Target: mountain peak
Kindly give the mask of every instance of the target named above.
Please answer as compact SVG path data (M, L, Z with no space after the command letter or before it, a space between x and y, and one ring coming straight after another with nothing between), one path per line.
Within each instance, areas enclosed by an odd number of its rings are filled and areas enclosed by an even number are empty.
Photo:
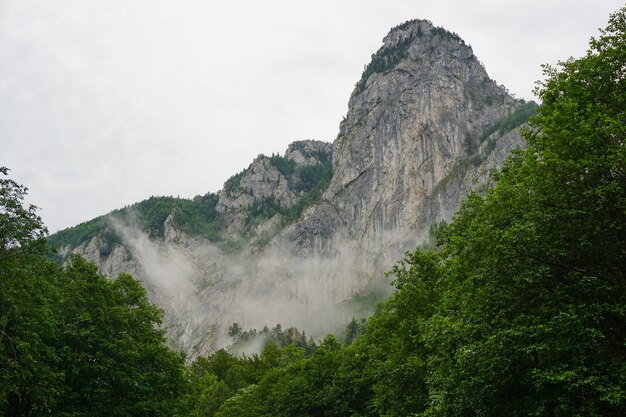
M426 33L427 35L434 28L433 24L429 20L417 19L412 19L392 28L389 32L383 39L383 47L389 47L407 38L414 39L422 36Z
M385 75L396 69L408 70L412 67L416 69L421 66L423 70L428 71L434 57L439 62L458 59L472 59L480 65L471 48L460 36L441 27L436 27L429 20L417 20L408 21L391 29L389 33L383 38L383 44L376 53L372 55L370 63L365 67L360 80L356 85L352 96L356 96L365 91L372 75Z

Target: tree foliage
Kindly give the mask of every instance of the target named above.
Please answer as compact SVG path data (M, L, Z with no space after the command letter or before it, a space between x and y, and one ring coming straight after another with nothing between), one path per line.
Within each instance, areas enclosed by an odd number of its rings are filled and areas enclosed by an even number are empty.
M0 413L7 416L32 416L45 415L76 416L80 415L109 416L143 415L147 416L170 415L185 384L183 376L183 356L168 349L162 330L156 328L161 322L162 312L149 302L145 290L131 276L122 274L113 281L98 274L96 266L76 257L64 268L51 261L51 253L44 238L45 228L32 207L24 207L23 200L26 189L8 178L1 181L0 212L2 216L0 231L4 244L0 249Z
M621 415L625 408L626 276L626 182L625 159L626 85L623 69L626 61L624 10L612 16L608 27L583 58L562 63L559 69L546 67L547 81L537 90L543 102L526 135L528 150L509 161L499 176L497 186L483 197L476 195L469 198L444 237L441 256L446 266L442 311L431 319L424 339L432 348L429 398L436 415Z
M59 307L63 328L58 332L59 344L57 349L61 359L61 368L65 377L63 383L64 394L60 402L60 410L72 410L84 415L169 415L173 402L184 387L182 355L170 350L166 343L163 332L154 327L161 323L162 311L148 301L146 292L137 281L127 274L120 274L114 281L98 274L96 266L77 256L64 269L61 280L62 299Z
M294 346L301 348L308 354L312 352L316 347L315 343L312 338L307 339L306 332L302 331L295 327L290 327L284 330L279 323L275 327L269 328L266 326L260 330L254 329L242 330L238 323L233 323L229 328L229 334L233 341L228 350L234 353L244 353L249 346L259 346L264 347L270 344L274 344L279 347Z
M44 236L47 231L40 218L36 213L37 207L31 205L25 206L24 201L27 191L26 187L9 178L3 178L8 175L9 169L5 167L0 167L0 201L0 249L3 250L3 255L8 253L9 249L14 247L26 245Z
M113 221L137 228L153 238L164 237L165 223L169 216L173 216L173 221L177 228L193 236L202 236L212 241L217 241L221 238L220 233L223 228L223 219L215 208L219 198L216 194L209 193L203 196L197 196L192 199L188 199L172 197L151 197L145 200L122 209L115 210L110 213L53 234L49 239L51 245L61 248L67 246L74 248L98 235L106 241L105 252L100 254L105 257L116 244L121 244L122 240L114 226Z

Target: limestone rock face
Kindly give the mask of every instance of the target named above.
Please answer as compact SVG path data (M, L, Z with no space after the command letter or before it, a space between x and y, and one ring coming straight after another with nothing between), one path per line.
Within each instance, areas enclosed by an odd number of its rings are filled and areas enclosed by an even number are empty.
M308 167L313 167L330 163L332 159L332 143L310 140L291 142L283 157L276 155L269 157L260 154L247 169L229 179L219 193L219 200L216 206L217 211L223 214L230 236L234 236L248 231L246 223L255 205L277 204L281 209L286 209L294 205L303 195L306 191L306 187L302 187L297 168ZM276 216L271 222L265 222L254 231L253 235L258 235L271 229L275 229L280 216Z
M291 160L300 165L318 165L322 163L325 158L329 159L332 155L333 148L331 143L313 140L306 140L304 141L299 141L291 143L285 153L285 158Z
M319 215L309 214L298 228L310 230L308 240L315 241L326 235L340 223L344 233L375 251L386 248L390 239L403 240L409 233L413 245L423 239L432 223L445 219L449 220L467 191L467 188L450 189L450 175L459 177L462 182L469 170L459 168L462 162L479 151L489 126L515 110L520 104L490 78L470 47L456 35L434 26L429 21L411 21L394 29L384 38L384 44L374 57L349 100L349 112L340 126L340 131L333 146L333 177L324 197L333 207L337 220L330 225L314 225ZM493 157L489 167L493 168L503 161L506 151ZM518 144L519 134L502 140ZM299 234L300 245L315 246ZM475 186L488 180L475 175ZM327 204L317 210L328 212Z
M220 194L220 199L217 206L220 212L226 212L238 209L247 208L251 207L254 202L258 200L273 198L283 207L287 207L294 203L295 197L294 193L290 190L285 176L280 173L278 169L272 166L268 158L264 156L258 156L244 173L237 188L233 190L223 190Z
M272 165L271 158L260 154L247 169L240 173L240 177L235 185L229 185L228 181L221 193L217 208L220 213L249 208L256 202L272 199L282 207L287 208L294 204L301 193L293 187L292 177L280 171L277 167ZM326 142L309 140L310 141L297 141L290 144L285 154L284 158L292 161L298 165L314 166L332 158L332 145Z

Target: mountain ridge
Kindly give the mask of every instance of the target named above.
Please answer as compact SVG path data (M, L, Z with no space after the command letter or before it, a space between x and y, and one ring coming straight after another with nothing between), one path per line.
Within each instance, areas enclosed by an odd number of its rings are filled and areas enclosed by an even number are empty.
M468 192L490 186L490 171L500 167L511 150L524 146L518 129L533 112L537 105L512 98L504 88L491 80L471 49L460 37L425 20L411 20L392 29L365 68L350 97L349 108L334 142L298 141L291 144L284 155L258 156L248 167L225 182L222 190L192 199L152 198L50 236L50 241L61 248L62 257L76 252L95 262L105 274L131 273L141 280L154 301L166 310L166 323L172 344L192 357L228 344L227 326L235 321L250 329L280 322L306 329L307 333L318 336L366 312L354 310L348 301L369 292L384 293L388 283L380 277L406 251L427 240L432 227L451 218Z

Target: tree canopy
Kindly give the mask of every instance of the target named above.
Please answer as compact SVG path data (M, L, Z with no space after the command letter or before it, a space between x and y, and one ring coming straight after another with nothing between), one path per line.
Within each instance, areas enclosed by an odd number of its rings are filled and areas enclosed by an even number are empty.
M23 201L27 189L11 180L3 177L0 181L0 318L0 412L7 416L33 416L44 415L77 416L172 415L180 392L185 389L183 356L169 349L162 330L158 329L163 313L148 301L146 292L136 280L124 274L112 280L99 274L96 266L79 257L74 258L65 268L50 261L51 253L44 239L45 229L33 206L25 207ZM2 175L8 175L8 169L1 168Z

